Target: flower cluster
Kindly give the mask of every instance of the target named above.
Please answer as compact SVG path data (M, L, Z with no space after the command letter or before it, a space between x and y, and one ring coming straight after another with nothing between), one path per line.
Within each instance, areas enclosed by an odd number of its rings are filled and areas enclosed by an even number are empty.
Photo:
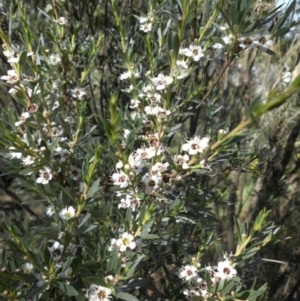
M199 276L199 272L198 268L192 265L184 265L178 273L179 278L186 284L186 288L183 292L187 299L191 299L191 297L196 296L208 297L209 295L208 288L206 282ZM215 269L209 266L204 269L209 273L210 277L211 285L214 286L220 281L223 280L231 281L237 274L237 272L233 264L228 257L225 257L224 261L220 261Z

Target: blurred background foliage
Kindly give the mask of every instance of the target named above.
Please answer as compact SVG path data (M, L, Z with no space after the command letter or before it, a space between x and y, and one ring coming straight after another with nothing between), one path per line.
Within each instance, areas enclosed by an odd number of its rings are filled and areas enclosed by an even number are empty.
M283 228L278 235L279 242L266 247L258 253L253 263L242 271L243 282L249 287L260 286L267 282L269 287L265 300L300 301L300 238L299 234L300 204L300 141L299 137L300 125L300 95L296 95L284 105L259 119L248 131L247 136L230 145L214 165L212 176L195 176L194 181L202 191L203 199L199 200L199 206L204 204L212 210L218 221L210 227L216 227L219 238L227 252L235 251L237 241L235 219L240 225L246 218L252 225L258 212L264 208L271 209L270 219ZM292 24L290 32L277 39L272 49L276 55L271 56L255 48L239 53L239 58L232 61L221 79L216 82L224 67L227 58L215 49L211 55L213 59L204 63L200 61L189 84L196 101L189 105L188 111L194 113L182 119L183 125L182 130L169 140L169 147L176 148L183 138L191 137L196 133L215 135L220 128L230 131L247 116L247 109L254 100L261 101L267 98L269 92L275 88L280 92L287 88L282 77L289 73L292 79L300 73L300 54L299 25ZM61 16L65 16L69 22L67 27L70 34L76 36L78 44L84 44L86 40L104 35L104 45L94 61L93 69L86 87L90 98L87 115L92 116L91 124L99 125L99 119L108 119L108 102L113 90L118 94L118 108L123 111L131 100L122 90L125 86L116 75L123 73L122 61L120 57L118 38L114 39L112 34L117 34L108 0L75 0L64 3L57 1ZM21 223L25 216L30 217L30 224L44 224L39 216L40 208L23 202L33 198L39 200L38 196L34 196L16 188L14 178L6 174L9 167L3 160L0 164L1 181L0 208L17 224ZM198 37L197 28L207 22L215 4L212 0L203 2L191 15L184 39L192 41ZM128 41L138 29L138 21L126 17L148 10L144 1L138 0L125 0L117 3L123 17L122 21L129 28ZM28 8L32 27L37 29L37 37L47 23L44 15L33 13L46 7L46 0L28 0L23 2ZM257 15L261 17L278 5L275 1L255 0L253 4ZM21 109L6 91L10 88L1 83L0 107L13 106L20 115ZM4 7L10 7L10 0L1 0L1 26L5 32L9 27L9 12ZM217 83L208 101L202 102L205 90L193 91L193 87L211 85ZM20 44L21 35L17 34L20 24L15 19L12 25L12 42ZM79 50L74 57L79 75L86 58ZM6 74L9 66L0 50L1 74ZM107 138L99 126L96 138L105 143ZM294 8L294 20L299 20L300 8L299 1ZM109 175L102 171L100 183L106 182ZM140 52L138 41L133 50L133 55ZM276 18L268 24L270 31L276 24ZM223 1L223 11L233 1ZM159 17L168 18L168 12L162 12Z

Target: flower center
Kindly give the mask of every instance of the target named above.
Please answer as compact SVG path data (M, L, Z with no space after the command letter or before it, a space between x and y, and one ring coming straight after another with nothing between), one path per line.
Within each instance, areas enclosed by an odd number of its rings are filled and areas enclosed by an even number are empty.
M125 245L125 246L130 244L130 240L128 238L124 238L122 241L123 245Z
M107 298L106 297L106 295L105 291L101 290L98 292L98 296L100 300L103 299Z
M265 37L261 37L259 40L260 43L262 44L266 44L267 40Z
M191 270L187 270L187 275L189 276L193 276L193 271Z
M247 45L251 45L252 43L252 39L251 38L247 38L244 40L244 44Z
M194 143L192 143L191 146L192 150L193 148L194 150L199 148L198 144Z

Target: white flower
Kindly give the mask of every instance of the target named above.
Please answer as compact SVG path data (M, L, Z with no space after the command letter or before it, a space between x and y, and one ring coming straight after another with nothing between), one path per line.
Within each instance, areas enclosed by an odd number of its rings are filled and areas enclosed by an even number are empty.
M204 54L201 46L194 44L192 44L188 47L190 48L180 48L179 53L180 54L185 56L190 57L195 61L199 61L202 56L203 58Z
M121 199L119 204L118 207L118 208L122 208L125 209L130 207L131 205L131 197L130 195L126 195L126 198Z
M129 135L131 132L130 130L126 129L123 130L123 135L124 139L127 139Z
M15 126L19 126L25 123L26 119L28 119L30 117L30 113L26 112L23 112L21 115L21 117L19 117L19 121L15 122Z
M134 86L131 84L128 88L120 90L127 93L133 92L132 91L134 90Z
M198 153L201 153L209 147L209 137L205 137L202 139L201 139L197 136L194 137L194 138L188 141L187 142L187 143L182 145L182 149L183 151L187 151L190 155L194 155Z
M45 7L45 12L48 13L53 10L53 8L51 4L47 4L46 9Z
M83 89L79 88L76 88L72 90L72 96L75 98L82 100L84 97L85 95L86 97L86 93Z
M136 150L136 155L135 160L140 161L146 159L150 159L155 156L155 148L148 148L142 147L144 148L140 148Z
M162 184L163 180L162 181L162 176L158 174L156 175L149 175L148 173L144 175L141 180L145 185L145 192L146 194L150 194L159 188Z
M204 160L206 159L204 159L200 161L201 168L206 169L210 171L211 171L211 166Z
M190 281L195 278L199 278L197 271L198 271L196 267L191 265L185 265L187 266L182 267L179 273L179 277L185 280L186 281Z
M211 46L215 49L220 49L224 48L224 45L220 43L216 43Z
M256 37L242 37L238 39L239 43L239 46L243 49L249 48L250 49L254 47L255 47L255 42L254 44L255 38Z
M112 290L108 288L101 286L92 284L89 289L88 292L88 297L89 301L110 301Z
M27 93L29 97L31 97L36 94L38 94L42 91L40 90L38 85L36 85L34 89L32 89L28 87L26 87Z
M257 36L254 42L255 45L259 46L261 45L265 47L269 47L273 45L273 40L271 40L271 36L268 34L264 34L266 35Z
M74 217L75 217L76 213L75 214L75 210L72 206L68 206L70 207L67 207L61 210L59 214L60 217L65 220L68 220Z
M129 71L129 70L124 72L120 75L119 79L120 77L120 80L124 80L130 78L132 74L131 71Z
M160 120L164 119L167 116L171 114L171 111L170 110L166 110L161 107L157 106L157 107L152 108L152 115L154 115Z
M66 158L68 158L70 154L71 153L67 150L60 147L57 147L51 155L51 162L57 162L61 163L65 162Z
M133 235L130 234L126 232L122 233L120 238L116 241L116 245L117 245L121 253L122 252L126 252L124 251L128 248L133 249L136 247L136 243L135 243Z
M59 261L63 252L64 248L64 246L60 244L60 243L56 241L57 242L54 242L51 248L48 248L50 253L53 258L54 261Z
M204 54L202 48L203 47L193 44L192 43L189 47L189 49L190 49L192 53L192 57L194 61L199 61L202 56L203 58Z
M129 180L127 175L122 171L115 173L112 175L113 182L114 180L114 185L120 186L120 188L124 188L128 186L128 182Z
M152 103L160 103L161 99L161 95L157 93L148 93L146 96L148 100Z
M46 215L50 217L51 216L55 213L55 211L54 206L50 205L47 207L46 214Z
M24 263L23 265L22 263L22 268L24 272L24 273L28 274L32 273L34 267L33 266L31 263Z
M221 39L223 40L225 44L231 44L234 38L232 34L228 35L230 36L225 36Z
M219 129L218 132L219 135L226 135L227 134L227 130L223 129Z
M172 71L172 76L177 78L178 79L182 79L188 76L188 70L189 68L187 64L184 60L177 60L176 63L175 67Z
M19 46L11 45L11 49L9 50L4 50L3 53L8 59L7 61L10 63L19 63L20 56L21 54L21 50ZM31 56L33 53L34 52L29 52L28 51L27 56Z
M54 137L58 137L62 135L64 131L62 127L60 126L58 127L52 127L51 129L53 138Z
M158 74L158 76L153 78L151 78L152 83L158 91L159 90L163 90L167 88L173 81L173 78L169 76L166 76L162 74Z
M8 93L12 95L16 95L18 91L19 91L21 90L14 88L12 88L8 90Z
M180 165L181 165L183 169L188 169L189 167L188 163L189 159L189 157L186 153L186 155L174 155L174 159L173 159L175 164Z
M46 167L43 169L39 170L40 175L37 179L36 182L42 184L47 184L52 180L52 176L50 168Z
M191 288L189 289L185 289L183 292L183 294L187 296L188 299L192 298L194 296L200 296L200 294L195 288Z
M18 82L19 78L16 72L14 71L16 70L8 70L7 73L8 75L1 76L1 78L2 80L7 81L8 84L14 84Z
M137 157L131 154L128 159L128 163L133 171L138 174L142 172L142 171L145 166L145 162L144 164L142 160L139 159L141 158L135 158Z
M150 31L151 31L152 27L152 23L143 23L145 24L140 24L140 30L146 33Z
M198 287L199 289L201 294L202 294L203 297L207 295L208 291L208 288L206 282L201 280L200 282L199 280Z
M22 153L20 152L14 152L10 151L9 154L11 159L15 159L14 158L20 159L22 157ZM13 150L16 148L14 147L9 147L9 150Z
M292 73L290 72L285 72L284 74L283 72L282 78L283 82L287 84L290 83L292 77Z
M136 208L140 206L140 200L137 198L133 198L132 196L128 195L126 195L126 197L121 199L119 204L118 207L119 208L127 209L127 208L131 207L133 212Z
M52 65L56 65L60 63L61 61L61 59L59 55L55 54L51 54L49 57L49 63Z
M108 249L110 252L115 248L117 241L115 238L112 238L110 242L110 244L108 248Z
M27 156L25 157L27 158L22 159L23 163L23 165L28 166L29 166L35 163L35 157L29 155Z
M148 115L154 115L153 108L149 106L146 106L144 109L145 113Z
M167 161L166 163L156 162L155 165L152 166L151 169L153 172L165 172L168 168L169 164Z
M230 279L237 275L237 271L236 270L228 259L225 260L218 263L218 276L222 279Z
M131 99L129 107L132 109L138 108L138 107L141 102L139 100Z
M68 23L66 18L64 17L58 17L60 18L56 21L59 25L63 25L62 26L67 24Z
M118 169L122 168L124 164L123 163L122 161L118 161L117 165L116 163L116 168Z
M148 18L146 17L142 17L144 16L138 18L141 25L142 24L143 24L147 22L148 20Z
M211 281L213 283L215 283L219 281L219 277L217 272L210 266L209 266L207 267L206 268L206 269L210 275Z

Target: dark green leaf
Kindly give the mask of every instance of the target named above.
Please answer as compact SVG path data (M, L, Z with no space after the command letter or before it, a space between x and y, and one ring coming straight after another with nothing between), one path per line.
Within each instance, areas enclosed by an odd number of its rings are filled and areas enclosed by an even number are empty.
M225 259L224 258L224 254L223 249L221 245L217 243L216 245L215 243L215 247L218 255L221 260Z
M78 294L77 290L73 287L67 284L60 282L57 283L60 290L64 292L67 296L74 296L78 295Z
M141 236L143 239L147 239L152 240L153 239L157 239L160 237L158 235L154 234L150 234L144 233L146 234L142 234Z
M137 298L132 295L128 293L120 292L122 293L117 293L116 298L117 298L127 301L140 301Z
M100 188L99 185L100 181L100 177L99 179L95 181L89 189L87 195L87 197L91 198L92 197L93 197Z
M26 299L28 299L32 297L37 296L43 292L48 286L49 285L48 283L44 283L43 285L35 289L28 293L28 296L27 294Z
M84 283L88 286L90 286L92 284L99 285L104 287L108 287L107 283L101 278L96 276L91 276L87 277L83 279L82 279Z

